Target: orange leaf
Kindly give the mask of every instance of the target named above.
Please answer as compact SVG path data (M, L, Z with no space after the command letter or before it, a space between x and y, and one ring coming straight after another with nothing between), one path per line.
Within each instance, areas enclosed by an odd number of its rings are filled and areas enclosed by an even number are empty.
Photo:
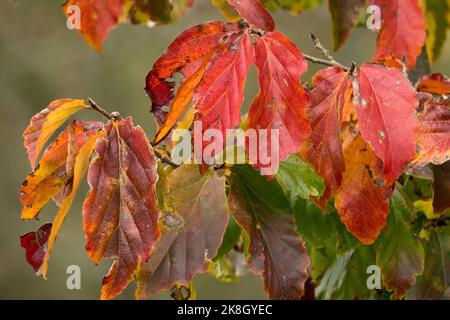
M44 206L54 197L58 197L58 200L62 200L66 194L72 187L73 172L66 172L69 149L74 149L75 157L79 150L103 125L101 122L84 122L74 121L46 150L37 168L29 175L21 186L19 199L23 204L23 209L21 215L21 219L32 219L36 217ZM71 129L74 133L74 138L72 147L69 138Z
M350 232L365 244L370 244L374 242L385 225L387 216L389 212L389 205L388 200L390 193L388 189L382 185L382 181L380 178L383 174L381 164L370 146L359 135L354 139L346 142L344 146L344 155L346 171L344 172L342 185L336 193L335 202L335 206L339 212L342 221Z
M94 150L94 146L97 140L104 135L104 131L102 130L90 137L88 141L81 147L75 159L74 169L73 184L72 190L62 203L60 208L54 219L48 241L47 249L42 264L42 276L46 279L47 274L49 258L54 246L57 237L64 221L69 211L79 187L81 180L85 173Z
M424 13L419 4L419 0L372 0L372 4L380 6L381 12L381 17L383 21L383 25L377 40L377 50L375 56L376 59L384 56L393 56L402 61L404 55L406 57L408 69L412 69L416 64L416 59L420 54L425 43L426 38Z
M370 64L364 64L358 70L357 79L360 92L353 93L357 98L356 111L362 136L366 142L370 143L376 155L383 160L386 185L392 185L403 172L404 168L414 156L416 152L416 138L418 134L419 127L414 115L418 102L416 92L407 78L398 69L389 69L382 65Z
M341 129L342 114L346 101L345 93L350 83L347 79L348 73L337 67L331 67L318 72L312 79L312 83L315 87L310 93L311 103L310 114L312 130L310 139L311 145L308 150L306 158L316 169L324 179L326 183L326 190L321 200L322 202L330 199L332 194L340 185L342 181L342 175L345 169L342 151L341 137L340 133Z
M446 95L450 94L450 80L442 74L438 73L432 73L434 74L427 75L421 78L418 82L417 86L417 91L427 92L433 94L442 95Z
M422 112L417 116L420 123L420 132L417 140L418 148L418 153L412 163L413 166L420 167L431 163L438 165L442 164L450 159L450 100L437 100L428 94L421 94L421 104L423 108Z
M154 244L159 237L159 229L157 224L159 216L156 202L155 185L157 180L156 161L150 144L142 129L133 126L131 118L118 121L110 121L105 128L105 135L97 141L95 148L96 156L89 168L88 181L91 188L83 206L83 225L86 238L86 249L90 258L98 264L102 258L116 259L108 274L103 281L101 299L110 299L117 295L128 285L137 269L139 262L147 260Z
M66 16L68 15L68 8L74 4L80 8L81 27L78 31L82 34L86 42L98 52L102 52L102 45L107 38L110 31L116 27L119 22L119 19L123 12L125 3L125 0L104 0L100 1L94 0L68 0L64 5L63 9Z
M27 150L31 167L35 167L36 160L45 144L48 140L63 123L71 116L78 111L84 108L87 108L83 100L62 99L60 100L56 100L50 103L47 108L32 117L30 124L23 133L24 140L24 146Z

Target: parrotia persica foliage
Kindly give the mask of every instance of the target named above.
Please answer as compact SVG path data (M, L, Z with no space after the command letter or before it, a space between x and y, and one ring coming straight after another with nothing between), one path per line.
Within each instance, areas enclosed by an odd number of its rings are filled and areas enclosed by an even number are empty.
M194 26L178 35L156 62L146 77L146 91L152 102L151 111L160 127L153 139L149 139L142 128L115 112L108 114L91 100L69 99L55 100L32 118L23 135L32 171L22 184L19 198L23 205L21 219L34 219L51 199L60 206L53 221L21 237L20 242L34 271L46 279L50 254L85 172L90 189L83 206L82 220L87 254L95 264L106 258L114 261L102 284L101 299L113 299L133 281L137 283L136 299L144 299L161 290L177 291L184 286L194 293L191 282L197 273L208 272L222 281L237 281L245 268L261 277L268 297L272 299L318 298L323 299L366 299L371 298L450 299L450 101L450 81L443 75L415 66L438 58L450 23L450 1L420 0L329 1L336 49L342 46L353 28L360 24L368 5L379 6L381 22L373 60L347 67L335 61L316 37L315 45L326 57L321 59L306 55L284 34L278 30L268 10L283 8L295 13L313 9L323 1L231 0L212 0L229 22L214 21ZM258 140L256 148L269 147L270 142L279 144L278 167L276 175L262 176L262 163L243 164L223 163L216 165L173 163L169 153L179 141L174 129L190 130L199 121L204 134L213 128L223 135L220 146L229 138L227 130L240 128L261 138L263 130L277 130L278 138L265 144ZM131 0L69 0L63 7L79 5L81 16L80 34L99 52L109 32L119 23L159 24L172 22L192 6L193 0L159 1ZM258 70L259 93L253 98L248 114L241 114L246 78L252 63ZM74 114L83 110L98 111L107 117L107 123L72 120L53 142L48 141ZM382 278L382 290L370 290L366 284L368 266L380 267ZM308 69L308 61L325 65L305 86L299 81ZM412 73L422 75L416 84L407 77ZM244 142L247 152L254 146Z

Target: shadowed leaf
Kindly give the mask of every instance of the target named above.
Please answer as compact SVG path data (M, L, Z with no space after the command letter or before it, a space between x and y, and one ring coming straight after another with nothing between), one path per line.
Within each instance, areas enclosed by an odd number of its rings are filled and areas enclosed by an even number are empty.
M165 184L164 199L165 209L160 222L162 235L152 252L150 259L146 262L140 264L139 271L136 276L137 282L136 298L143 299L150 296L161 290L170 289L174 284L188 285L196 273L207 272L208 263L215 257L222 242L229 218L225 192L225 178L218 175L213 171L207 171L204 175L200 174L197 166L191 165L185 165L175 170L167 176Z
M250 241L248 251L250 256L249 265L251 271L261 276L264 280L265 289L270 299L300 299L304 292L304 286L307 279L307 269L309 261L303 241L297 233L294 216L290 211L288 198L272 200L281 191L281 187L273 182L269 182L259 175L253 179L247 179L255 175L249 173L252 169L246 166L236 166L233 169L235 173L230 178L231 192L229 196L229 203L230 209L236 219L245 231ZM282 200L281 206L276 204ZM267 192L262 193L263 189Z

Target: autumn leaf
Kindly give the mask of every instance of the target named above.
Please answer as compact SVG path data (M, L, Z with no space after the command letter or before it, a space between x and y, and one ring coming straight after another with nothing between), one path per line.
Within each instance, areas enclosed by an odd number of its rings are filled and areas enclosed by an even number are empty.
M63 223L69 211L82 179L89 165L96 141L103 136L104 132L103 129L94 134L89 139L79 150L79 151L75 157L73 172L73 183L70 194L63 201L54 219L50 234L48 240L48 246L42 264L42 275L46 280L47 274L49 257L53 249L56 239L61 229Z
M255 47L255 63L259 73L259 81L260 91L251 106L248 115L249 123L248 127L256 130L259 137L261 129L268 129L267 137L269 141L267 144L268 150L271 150L272 130L278 130L279 136L279 157L281 161L291 154L299 151L301 145L310 133L310 125L306 110L311 102L300 82L300 76L307 71L307 63L299 49L284 34L277 32L271 32L262 37L256 38Z
M426 32L425 31L425 21L424 14L419 4L419 0L411 0L407 1L401 0L372 0L372 4L380 6L381 12L381 17L383 21L382 28L378 36L377 43L377 50L375 54L375 58L391 55L398 59L403 60L404 55L406 59L408 68L411 69L416 65L416 59L420 54L425 43Z
M370 244L374 242L378 236L381 230L386 224L386 220L389 210L388 199L390 195L389 190L382 185L384 181L379 178L383 176L382 169L380 162L369 145L359 136L346 142L344 146L344 152L345 170L341 187L337 190L335 200L335 207L339 212L342 221L350 232L360 240L363 244Z
M348 73L338 67L331 67L320 71L313 77L311 81L314 88L310 93L311 105L309 112L312 130L310 138L311 142L306 154L306 158L316 169L324 179L326 183L326 190L321 200L322 205L331 198L332 193L337 190L342 181L342 176L345 169L345 165L342 153L341 132L341 127L344 105L351 102L346 101L345 93L349 86Z
M67 172L69 153L71 147L76 155L81 147L98 131L102 128L103 124L100 122L86 122L74 121L47 149L35 170L29 174L20 189L19 198L23 205L23 209L20 217L27 220L37 217L42 208L53 198L57 197L60 203L67 193L71 191L73 180L73 172ZM73 146L69 143L71 130L73 130L74 137Z
M81 20L80 30L78 30L88 44L98 52L102 52L102 47L109 34L110 31L116 27L123 12L125 3L125 0L105 0L101 1L89 0L68 0L64 5L63 9L66 16L70 19L71 10L67 10L72 6L78 6Z
M432 184L433 192L433 199L432 203L433 205L433 209L435 213L443 213L450 208L450 161L448 161L443 164L438 166L433 166L433 186Z
M47 248L46 246L52 225L51 223L47 223L42 226L36 231L30 232L25 234L20 237L20 241L21 247L25 248L27 262L32 266L35 272L39 274L41 266L42 265Z
M399 70L386 68L385 66L373 64L364 64L358 69L357 76L359 91L355 94L358 98L356 104L356 111L362 136L372 147L375 153L384 162L384 179L387 186L392 185L403 172L404 168L414 156L416 152L416 139L419 130L419 126L414 116L418 101L416 93L410 83Z
M286 197L276 197L282 190L274 181L270 182L247 166L236 166L232 169L235 173L230 178L231 192L228 199L231 212L245 231L250 241L248 251L250 256L249 265L251 271L261 276L264 280L265 289L270 299L300 299L304 293L304 286L307 279L307 269L309 262L304 243L296 231L294 215L290 212L289 203Z
M176 284L188 285L196 273L206 272L208 264L215 257L222 242L229 218L225 189L225 178L210 170L201 176L197 166L191 165L185 165L176 169L166 177L164 189L164 208L160 223L162 235L152 252L150 259L146 262L141 264L136 276L137 284L136 298L141 299L148 297L161 290L168 289Z
M32 117L30 124L23 133L24 141L24 146L27 150L30 163L32 168L34 168L37 158L48 140L63 123L71 116L78 111L86 107L86 106L83 100L65 99L57 100L50 103L47 108Z
M450 94L450 80L442 74L438 73L432 73L434 74L427 75L421 78L418 82L416 86L417 91L426 92L433 94L440 95L446 95Z
M102 258L110 258L115 260L107 276L103 279L101 299L111 299L122 291L132 279L140 262L148 260L152 247L159 237L159 229L157 223L159 216L155 191L155 185L157 180L156 161L150 144L141 128L133 126L132 120L129 118L125 120L111 121L105 126L105 135L98 140L95 146L96 155L89 168L88 181L91 188L83 206L83 226L86 238L86 249L90 258L98 264Z
M334 50L337 50L344 44L353 28L355 27L358 21L361 11L365 8L367 0L329 0L329 9L331 16L333 24L333 28Z
M246 1L238 0L228 0L229 4L234 7L241 17L245 19L248 23L255 26L260 29L264 31L274 31L275 27L275 23L269 12L264 8L258 0L244 0Z
M237 127L241 121L240 108L244 98L244 90L246 77L252 62L253 56L253 50L249 30L242 33L231 34L224 42L212 58L210 64L204 74L204 78L196 89L194 96L194 108L197 112L196 119L202 121L202 125L203 131L212 128L221 130L225 140L226 137L226 129L233 129Z
M414 166L418 167L427 165L428 163L432 163L438 165L442 164L450 159L450 100L438 100L427 94L421 94L421 107L423 110L419 113L417 117L420 123L420 131L417 140L418 152L415 158L411 163Z
M389 291L395 291L390 299L401 299L405 294L416 281L416 277L423 272L425 255L423 246L421 242L413 233L410 226L415 222L414 209L411 204L401 190L396 189L391 199L390 206L391 208L387 226L379 238L377 249L377 264L381 269L382 278L386 288Z
M219 45L220 40L224 37L240 31L239 25L234 23L212 22L193 27L181 33L172 43L165 52L155 63L152 69L146 77L146 90L152 102L152 112L160 124L164 123L167 117L167 113L171 110L171 119L164 129L157 134L158 139L153 142L155 144L163 139L164 136L174 124L179 116L181 116L188 105L190 101L193 90L197 87L198 83L203 75L201 71L205 69L210 57ZM179 86L183 89L178 95L178 100L174 99L173 92L175 88L176 84L172 79L177 72L183 76Z

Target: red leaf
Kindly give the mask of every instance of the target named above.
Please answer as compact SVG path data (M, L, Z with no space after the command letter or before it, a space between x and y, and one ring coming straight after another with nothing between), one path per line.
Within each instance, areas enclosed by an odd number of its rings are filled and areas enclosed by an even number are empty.
M417 86L417 91L427 92L433 94L441 95L445 95L450 94L450 80L442 74L438 73L433 73L423 77L418 81Z
M234 7L241 17L245 19L249 24L256 26L256 27L265 31L273 31L275 28L275 23L269 12L264 8L258 0L228 0L228 3Z
M116 259L108 274L104 279L101 299L111 299L122 291L132 279L137 269L139 263L148 259L153 245L159 237L159 229L157 223L159 216L156 204L155 185L157 180L156 163L151 147L141 127L134 127L130 118L123 120L109 122L105 129L105 136L98 140L95 149L97 156L90 165L88 176L88 181L91 188L83 207L83 222L86 239L86 247L89 257L98 264L102 258L109 258Z
M81 22L81 29L78 30L83 36L87 43L101 53L103 43L107 38L110 31L115 28L119 21L119 19L123 12L125 3L125 0L104 0L100 1L92 0L69 0L64 5L64 12L67 16L67 11L68 7L75 5L80 8Z
M419 4L419 0L372 0L372 3L379 6L381 10L381 17L383 21L383 25L378 37L375 58L379 58L385 56L393 56L401 61L405 55L407 62L408 68L413 68L416 64L416 60L421 52L424 45L426 37L425 28L425 20L423 12Z
M335 206L338 210L342 220L349 232L356 236L359 240L365 244L370 244L374 242L378 236L381 230L386 224L386 219L389 212L389 204L387 199L390 197L390 191L382 185L380 178L383 174L381 164L368 144L359 135L354 139L346 142L344 149L344 155L346 171L344 172L342 185L336 193L335 202Z
M172 94L176 84L171 79L176 72L180 72L185 79L191 76L202 65L202 59L218 46L220 41L223 37L239 31L239 25L234 23L211 22L202 25L198 25L183 32L175 39L165 52L155 63L152 69L147 76L146 81L146 90L152 101L152 112L161 124L165 122L167 112L164 107L172 105Z
M208 68L205 72L204 77L195 91L194 100L194 107L198 112L196 116L197 120L201 120L203 130L213 127L222 131L224 139L226 136L226 129L234 128L238 126L241 120L240 110L244 97L244 90L246 77L252 62L253 56L253 50L249 31L241 33L233 34L228 37L212 58Z
M306 110L310 103L308 96L300 82L300 76L307 71L307 63L299 49L284 34L277 32L271 32L262 37L256 38L255 49L255 63L259 72L259 79L260 91L251 106L248 114L249 122L248 128L256 129L258 135L260 129L269 129L267 138L271 137L270 129L279 129L280 161L285 159L289 155L299 151L302 143L310 132L310 125ZM269 139L267 150L271 150L271 144Z
M52 226L52 223L47 223L39 228L36 232L30 232L25 234L20 237L21 247L25 248L26 258L27 262L33 267L34 271L38 273L40 269L44 259L45 254L47 249L46 244L48 240Z
M420 132L417 140L418 150L416 157L412 162L412 166L419 167L424 166L430 163L437 165L442 164L450 159L450 100L437 100L432 96L428 94L421 94L421 106L422 110L417 117L420 123Z
M358 70L357 80L360 91L355 93L357 99L356 111L358 116L361 133L365 141L370 143L376 155L383 160L386 185L392 185L402 173L406 164L413 158L416 152L416 139L419 127L414 115L418 102L416 94L408 79L398 69L389 69L382 65L364 64Z
M348 73L337 67L331 67L318 72L311 81L315 88L310 93L311 103L310 114L312 130L310 139L311 145L307 152L307 159L316 169L324 179L326 183L326 190L321 200L329 200L332 194L340 185L342 181L342 177L345 167L342 153L341 134L340 135L343 108L346 102L345 94L350 83L347 79Z

